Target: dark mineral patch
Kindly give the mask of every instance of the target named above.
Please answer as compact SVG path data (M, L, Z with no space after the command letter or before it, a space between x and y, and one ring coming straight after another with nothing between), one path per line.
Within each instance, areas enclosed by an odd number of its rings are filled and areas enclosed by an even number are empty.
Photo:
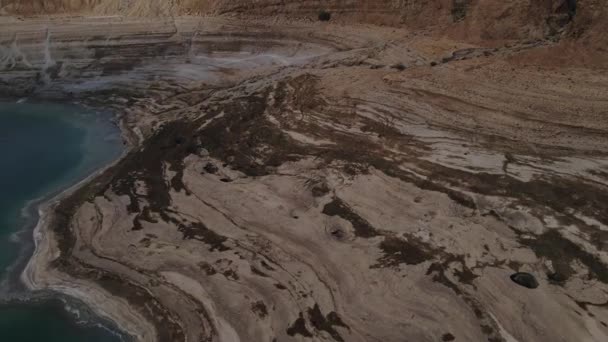
M445 274L447 266L439 262L433 262L427 270L426 275L432 275L432 281L439 283L452 290L456 295L462 295L462 292L455 283L452 282Z
M223 111L228 114L222 117L215 119L199 132L202 147L208 150L211 156L225 161L234 169L242 172L249 176L260 176L269 174L272 169L281 165L285 162L298 160L301 153L299 145L292 139L273 124L266 118L265 113L267 106L267 93L263 93L240 98L218 107L207 108L208 116L216 116Z
M229 280L236 281L240 279L238 275L234 270L230 269L223 272L221 273Z
M457 277L460 282L465 284L472 285L473 285L473 281L479 276L474 273L467 267L465 265L463 261L462 266L463 264L463 270L458 270L458 269L454 271L454 275Z
M279 283L277 283L273 285L278 289L282 290L286 290L287 288L287 287Z
M254 274L261 277L268 277L268 275L257 268L255 266L251 266L250 269L252 273L253 274Z
M252 311L257 314L260 318L264 318L268 315L268 311L266 306L264 302L262 301L258 301L252 304Z
M211 276L217 274L217 272L213 266L206 262L202 262L197 265L201 268L200 269L204 271L207 276Z
M451 13L452 14L452 18L454 22L458 22L464 20L467 14L468 0L453 0L453 5Z
M218 167L211 163L207 163L203 168L205 172L212 174L214 174L218 171Z
M331 13L327 11L324 10L319 12L318 17L319 21L327 21L331 20Z
M384 256L378 260L378 264L372 266L373 268L388 267L395 267L401 264L416 265L431 259L433 258L432 248L422 242L412 238L408 240L396 237L387 236L380 244L380 249L384 252Z
M335 198L333 201L325 205L322 213L329 216L337 216L350 222L355 230L355 235L359 237L366 238L371 238L378 235L378 233L374 227L366 220L357 214L345 203L339 198Z
M557 277L563 282L576 273L571 265L574 260L577 260L587 267L589 272L592 277L604 283L608 283L608 267L596 256L589 253L571 241L565 238L557 230L550 230L534 239L526 239L520 238L519 242L531 248L537 256L551 260Z
M339 342L343 342L344 340L339 333L335 330L334 326L338 326L349 329L348 327L341 319L337 313L332 311L326 316L323 315L317 303L315 306L308 310L309 319L314 328L319 331L324 331L331 335L334 340Z
M327 184L326 182L318 182L312 186L311 191L313 196L316 197L321 197L329 193L331 190Z
M395 69L399 71L404 71L407 67L402 63L398 63L393 65L390 67L393 69Z
M204 224L199 222L195 222L188 225L181 224L180 222L178 230L183 234L184 239L193 239L198 240L205 243L209 245L211 251L217 250L221 252L231 249L224 244L227 238L207 228Z
M301 335L305 337L311 337L313 336L311 332L307 329L305 320L302 313L300 313L299 318L295 320L293 324L286 331L289 336Z
M556 272L555 272L547 275L548 280L553 284L561 285L566 282L567 278L567 277L560 273Z
M447 333L443 335L442 336L442 341L447 342L456 340L455 339L454 335L450 334L452 333Z
M535 277L531 274L523 272L519 272L511 275L510 278L512 281L519 285L530 289L534 289L538 287L539 285Z

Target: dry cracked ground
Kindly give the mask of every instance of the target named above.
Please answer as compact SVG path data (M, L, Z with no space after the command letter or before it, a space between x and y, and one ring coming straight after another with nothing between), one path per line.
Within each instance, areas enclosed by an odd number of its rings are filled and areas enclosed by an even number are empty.
M480 45L403 28L214 17L185 17L155 20L117 17L5 19L0 24L0 90L7 96L79 102L115 110L130 149L123 158L55 205L29 277L36 287L47 287L82 297L140 341L606 341L608 337L608 72L582 58L572 65L560 63L560 54L567 49L557 36ZM517 271L533 275L533 289L510 279Z

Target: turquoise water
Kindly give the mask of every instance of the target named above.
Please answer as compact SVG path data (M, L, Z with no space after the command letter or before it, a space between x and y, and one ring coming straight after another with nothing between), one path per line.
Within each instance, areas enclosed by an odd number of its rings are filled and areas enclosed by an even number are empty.
M29 239L31 232L26 231L18 235L25 227L31 227L36 217L27 217L23 208L37 200L50 196L81 180L99 168L120 156L122 148L119 130L111 123L109 114L100 114L74 105L15 103L0 103L0 279L6 279L10 268L22 254L28 241L19 241L19 237ZM91 324L77 324L77 318L65 310L61 301L54 300L23 304L0 304L0 341L21 342L75 342L120 341L118 337L102 327Z

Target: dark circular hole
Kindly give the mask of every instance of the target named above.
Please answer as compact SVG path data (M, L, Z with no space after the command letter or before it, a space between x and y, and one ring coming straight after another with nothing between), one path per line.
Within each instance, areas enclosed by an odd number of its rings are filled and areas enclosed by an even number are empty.
M523 272L518 272L511 275L510 278L512 281L519 285L527 288L534 289L538 287L539 285L538 281L536 279L532 274Z
M331 20L331 13L327 11L324 10L319 12L318 19L321 21L327 21Z

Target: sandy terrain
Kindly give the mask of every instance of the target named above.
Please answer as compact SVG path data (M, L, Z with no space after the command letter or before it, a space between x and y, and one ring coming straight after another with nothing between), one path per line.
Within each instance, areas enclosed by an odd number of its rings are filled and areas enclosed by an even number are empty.
M115 108L131 150L124 158L48 207L37 230L37 251L22 278L33 288L51 288L79 297L141 341L603 341L608 340L608 75L599 50L589 50L567 36L540 34L529 39L464 40L431 30L366 24L187 16L159 19L107 16L99 17L4 18L0 23L0 91L9 96L69 100ZM532 290L509 279L516 272L530 272L539 284ZM563 62L573 50L583 57L571 63Z

